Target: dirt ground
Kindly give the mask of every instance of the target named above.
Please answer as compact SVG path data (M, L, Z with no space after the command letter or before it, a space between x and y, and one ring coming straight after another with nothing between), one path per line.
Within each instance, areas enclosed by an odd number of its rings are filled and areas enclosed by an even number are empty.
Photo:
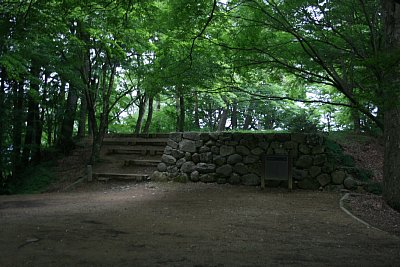
M69 193L53 193L37 195L9 196L0 196L0 266L289 266L400 266L400 238L382 231L366 227L343 212L339 207L340 195L336 193L297 191L289 193L284 189L268 189L264 191L254 187L193 183L184 184L172 183L112 183L104 184L98 183L89 187L84 185Z

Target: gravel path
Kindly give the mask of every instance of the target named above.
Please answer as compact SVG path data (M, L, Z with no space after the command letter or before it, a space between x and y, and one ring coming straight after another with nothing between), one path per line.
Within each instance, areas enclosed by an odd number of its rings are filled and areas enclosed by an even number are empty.
M118 183L98 184L83 186L70 193L54 193L38 195L10 196L0 196L0 252L0 266L289 266L400 266L400 239L393 235L367 227L351 218L339 208L340 195L334 193L299 191L290 193L282 189L269 189L262 191L254 187L249 187L209 184L146 183L140 184Z

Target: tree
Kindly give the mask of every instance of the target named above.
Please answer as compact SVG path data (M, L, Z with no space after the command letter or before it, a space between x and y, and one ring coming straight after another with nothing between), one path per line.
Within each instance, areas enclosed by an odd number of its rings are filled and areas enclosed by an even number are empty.
M384 94L384 123L385 129L384 133L385 143L384 174L384 190L383 195L387 203L398 210L400 210L400 170L397 165L400 161L400 140L399 136L400 130L400 55L400 1L388 0L382 0L384 32L385 34L383 59L387 63L383 86L382 90Z

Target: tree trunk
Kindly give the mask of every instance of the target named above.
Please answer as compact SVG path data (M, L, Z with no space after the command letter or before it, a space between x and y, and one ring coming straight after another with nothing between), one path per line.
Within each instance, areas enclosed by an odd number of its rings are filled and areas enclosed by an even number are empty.
M156 100L156 110L159 115L158 116L156 132L159 133L161 130L161 118L159 113L161 110L161 98L160 94L158 94Z
M75 88L70 87L67 98L67 101L64 115L61 128L61 133L59 141L58 146L66 155L74 148L73 136L73 132L75 117L77 106L78 96Z
M40 115L39 114L39 104L37 100L37 96L39 95L39 86L38 82L34 79L38 78L40 74L40 66L36 64L36 62L32 60L31 73L32 77L34 77L30 82L30 92L28 92L28 115L27 119L25 139L23 151L22 156L22 165L27 166L31 160L31 156L37 152L35 151L41 148L36 146L35 141L37 130L39 126Z
M78 127L78 132L77 134L78 138L82 138L85 137L86 130L87 112L87 104L84 93L83 95L82 93L81 97L80 113Z
M194 94L194 125L196 129L200 129L200 123L199 114L198 99L198 95L196 91Z
M6 116L5 95L5 80L7 79L5 71L5 69L0 67L0 114L4 114L0 118L0 182L2 182L4 178L4 174L6 158L7 158L6 153L6 149L4 145L5 137L6 130L5 129L6 124L7 124L6 120ZM0 189L2 185L0 183Z
M219 132L225 131L225 126L227 121L228 113L228 108L223 108L221 111L220 115L220 119L219 119L217 131L221 131Z
M179 109L180 113L179 117L180 117L178 128L179 127L178 131L181 132L185 131L184 130L185 120L185 102L183 94L182 93L179 97Z
M142 127L144 117L146 109L147 98L146 94L141 95L143 96L139 96L139 111L134 133L137 135L140 134Z
M20 172L21 160L21 155L22 133L22 127L24 115L24 109L23 111L24 101L24 86L23 82L19 82L14 81L13 84L13 127L12 132L13 138L12 145L13 149L12 154L12 172L13 178L17 178Z
M149 133L149 129L152 121L153 111L153 105L154 97L152 96L149 97L148 108L148 112L146 121L145 126L143 132L143 133L147 134Z
M238 120L237 113L238 113L237 108L237 104L235 101L232 106L231 121L232 129L237 129L238 124Z
M400 94L399 90L400 84L400 68L397 61L394 66L390 66L389 72L385 78L386 83L384 90L384 99L385 103L384 108L384 131L385 145L384 168L384 184L383 197L390 206L400 211L400 169L398 165L400 161L400 139L399 135L400 131ZM390 0L382 0L384 29L385 35L385 47L388 53L398 53L400 50L400 3Z

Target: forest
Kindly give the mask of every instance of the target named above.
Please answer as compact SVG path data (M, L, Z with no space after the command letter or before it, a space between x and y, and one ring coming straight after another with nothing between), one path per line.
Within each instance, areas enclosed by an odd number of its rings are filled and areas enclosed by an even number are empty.
M400 1L394 0L183 0L49 0L1 0L0 8L0 188L4 189L18 181L25 168L39 164L48 153L55 150L68 154L79 139L90 137L93 141L91 163L96 162L105 134L128 133L132 134L181 131L261 131L316 132L348 131L362 132L378 136L385 140L384 198L392 207L400 209L400 89Z

